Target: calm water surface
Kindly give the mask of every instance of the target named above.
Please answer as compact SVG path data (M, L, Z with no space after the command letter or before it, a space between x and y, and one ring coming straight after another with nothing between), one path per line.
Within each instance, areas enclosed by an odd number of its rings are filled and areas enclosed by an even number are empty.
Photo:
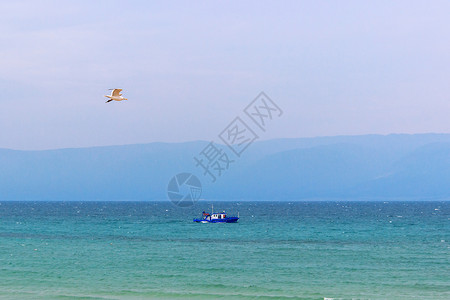
M201 211L210 209L210 203L200 202L193 207L182 209L165 202L0 202L0 298L17 299L247 299L450 299L450 202L215 202L214 207L232 214L239 212L241 218L238 224L195 224L191 219L200 216Z

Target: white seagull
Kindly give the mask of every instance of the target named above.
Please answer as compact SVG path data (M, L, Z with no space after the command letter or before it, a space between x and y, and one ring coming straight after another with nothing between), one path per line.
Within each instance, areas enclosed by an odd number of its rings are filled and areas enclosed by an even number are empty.
M121 89L109 89L112 90L111 95L106 95L104 96L110 99L106 101L106 103L111 102L113 100L117 101L128 100L128 99L121 96L123 95L119 93L123 90Z

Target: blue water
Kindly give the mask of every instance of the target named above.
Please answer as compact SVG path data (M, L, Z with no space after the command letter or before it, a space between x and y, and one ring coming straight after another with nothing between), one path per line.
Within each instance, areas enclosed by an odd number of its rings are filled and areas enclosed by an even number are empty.
M450 299L450 202L214 202L214 207L232 214L239 212L240 219L238 224L200 224L191 222L205 210L210 210L210 202L200 202L189 208L178 208L168 202L0 202L0 298L13 299L271 299Z

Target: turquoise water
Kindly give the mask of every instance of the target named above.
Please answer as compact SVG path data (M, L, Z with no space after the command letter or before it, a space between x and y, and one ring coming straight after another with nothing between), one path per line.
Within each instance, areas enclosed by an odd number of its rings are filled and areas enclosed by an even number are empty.
M450 299L450 202L296 202L290 203L268 202L215 202L214 207L232 213L239 212L241 218L238 224L196 224L191 220L210 208L210 203L201 202L190 208L177 208L169 202L19 202L0 202L0 298L7 299L261 299Z

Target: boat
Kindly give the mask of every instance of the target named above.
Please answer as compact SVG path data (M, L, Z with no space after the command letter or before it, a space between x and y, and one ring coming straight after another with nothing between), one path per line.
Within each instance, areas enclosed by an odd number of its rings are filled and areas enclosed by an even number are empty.
M236 223L239 219L239 212L237 217L235 216L227 216L227 215L224 210L222 213L213 212L213 207L211 213L211 214L204 211L202 213L202 218L200 219L195 218L194 217L193 222L202 223Z

